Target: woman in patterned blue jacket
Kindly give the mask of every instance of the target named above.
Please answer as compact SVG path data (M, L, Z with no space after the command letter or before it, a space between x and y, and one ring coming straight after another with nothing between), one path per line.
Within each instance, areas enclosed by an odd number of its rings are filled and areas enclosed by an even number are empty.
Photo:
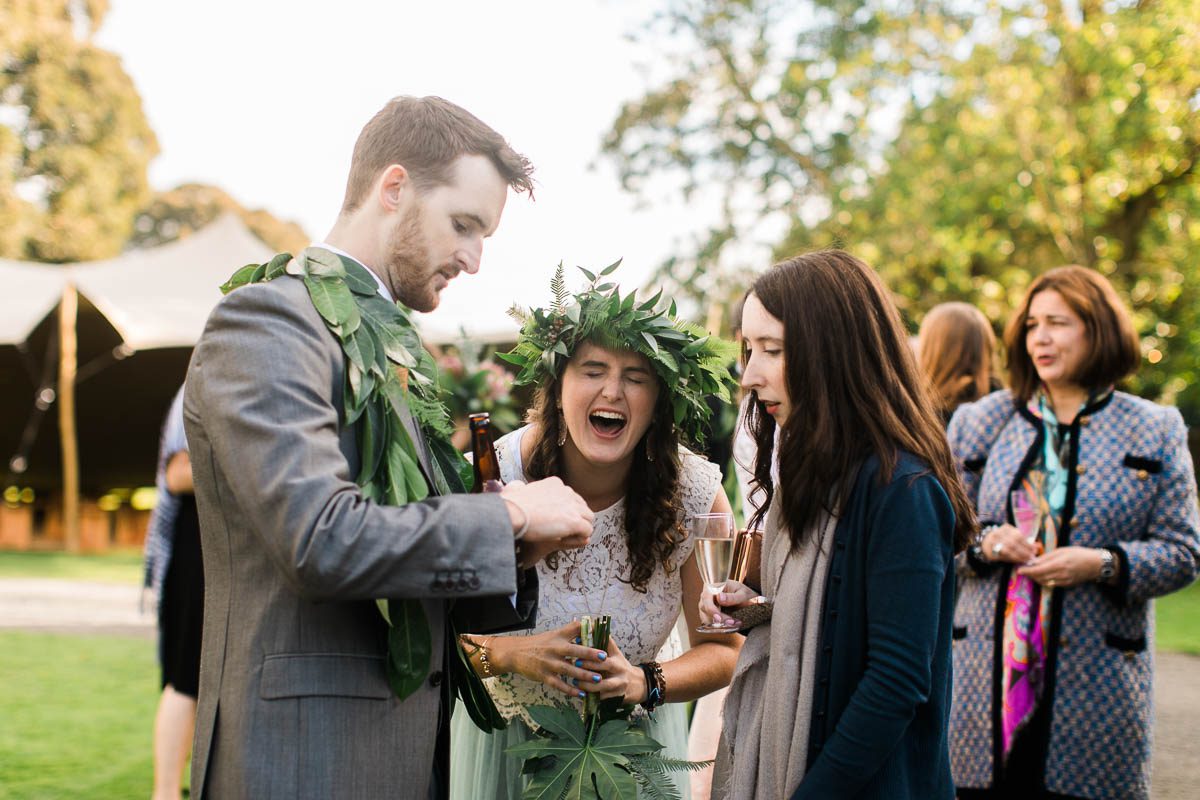
M951 445L983 526L978 541L960 562L961 592L954 629L954 700L951 717L951 764L961 800L984 797L1063 798L1149 798L1154 636L1153 599L1192 583L1200 560L1196 485L1183 420L1178 411L1112 389L1139 365L1139 343L1128 312L1108 281L1096 271L1074 266L1050 270L1033 282L1005 334L1011 387L959 408L948 427Z

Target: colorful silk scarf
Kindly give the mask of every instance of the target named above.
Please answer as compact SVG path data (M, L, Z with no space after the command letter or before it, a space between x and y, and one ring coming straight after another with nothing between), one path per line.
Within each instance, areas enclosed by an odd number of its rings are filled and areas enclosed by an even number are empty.
M1017 734L1033 719L1043 692L1053 589L1041 585L1013 569L1007 585L1002 638L1002 731L1003 755L1007 761ZM1062 431L1046 396L1040 392L1030 401L1029 410L1042 420L1044 431L1042 451L1020 483L1021 489L1038 514L1034 533L1040 555L1054 550L1057 545L1058 526L1065 503L1068 478L1066 463L1070 444L1070 431Z

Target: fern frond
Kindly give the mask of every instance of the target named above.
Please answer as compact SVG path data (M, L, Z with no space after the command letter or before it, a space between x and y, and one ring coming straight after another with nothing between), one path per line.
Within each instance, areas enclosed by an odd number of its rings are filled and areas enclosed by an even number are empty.
M566 286L563 264L560 262L551 281L551 289L554 297L553 304L553 312L560 315L565 309L569 297L569 293Z

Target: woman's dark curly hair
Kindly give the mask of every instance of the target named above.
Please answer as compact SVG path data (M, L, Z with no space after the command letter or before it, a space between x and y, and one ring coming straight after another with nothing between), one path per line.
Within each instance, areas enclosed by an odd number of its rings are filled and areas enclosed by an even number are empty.
M625 493L625 522L627 545L631 560L631 575L618 578L640 592L646 592L649 581L658 565L670 572L670 558L686 536L679 519L680 506L678 495L681 466L678 434L673 425L671 399L659 380L659 392L651 426L635 448ZM535 425L538 436L525 470L530 481L553 476L562 477L561 449L557 444L560 434L558 407L560 375L551 383L538 388L526 420ZM556 570L558 565L557 553L546 558L547 566ZM646 459L647 447L654 457L653 461Z

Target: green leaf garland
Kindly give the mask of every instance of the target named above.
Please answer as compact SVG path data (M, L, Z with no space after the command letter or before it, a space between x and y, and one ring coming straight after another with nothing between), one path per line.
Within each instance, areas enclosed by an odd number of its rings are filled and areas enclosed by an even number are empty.
M265 264L250 264L236 271L220 289L225 294L247 284L270 280L289 274L303 281L313 305L341 346L346 358L344 395L345 425L355 425L362 462L356 481L367 499L383 504L398 506L428 498L431 488L440 494L465 492L473 479L470 465L449 441L453 428L439 396L435 362L424 348L405 308L380 296L375 278L361 264L320 248L308 248L295 257L282 252ZM432 654L432 633L420 601L414 599L393 599L377 602L388 625L387 679L393 692L403 700L419 688L428 675ZM474 670L451 669L454 688L468 708L471 717L486 730L504 727L504 723ZM402 419L409 413L422 433L430 452L430 488L422 471L416 447Z

